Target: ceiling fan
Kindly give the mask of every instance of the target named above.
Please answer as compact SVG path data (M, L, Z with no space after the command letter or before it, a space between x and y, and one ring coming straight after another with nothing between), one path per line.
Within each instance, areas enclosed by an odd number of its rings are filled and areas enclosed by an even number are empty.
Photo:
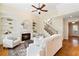
M49 10L43 10L43 8L47 5L44 4L40 5L40 2L38 6L39 7L37 7L33 5L31 6L37 10L34 10L31 12L36 12L37 11L39 15L40 13L41 15L41 10L43 12L47 12Z

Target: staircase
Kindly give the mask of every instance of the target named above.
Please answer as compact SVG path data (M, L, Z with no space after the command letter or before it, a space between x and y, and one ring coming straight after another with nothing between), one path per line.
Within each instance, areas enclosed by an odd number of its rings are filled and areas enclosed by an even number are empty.
M44 26L44 30L51 35L56 34L59 32L55 29L54 30L52 23L51 25L52 19L50 19L50 20L46 22Z

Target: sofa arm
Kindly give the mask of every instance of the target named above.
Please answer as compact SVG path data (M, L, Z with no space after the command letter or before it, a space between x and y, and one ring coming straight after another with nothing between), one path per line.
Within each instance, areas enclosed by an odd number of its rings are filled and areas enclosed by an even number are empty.
M62 46L62 36L59 34L55 34L54 36L52 35L46 43L45 50L46 56L53 56Z
M12 47L13 45L13 40L5 39L3 39L3 47Z

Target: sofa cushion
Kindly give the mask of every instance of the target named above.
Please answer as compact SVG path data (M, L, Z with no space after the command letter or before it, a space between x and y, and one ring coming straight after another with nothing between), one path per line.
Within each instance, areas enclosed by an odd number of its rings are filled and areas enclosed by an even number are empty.
M7 39L15 41L17 38L13 37L7 37Z

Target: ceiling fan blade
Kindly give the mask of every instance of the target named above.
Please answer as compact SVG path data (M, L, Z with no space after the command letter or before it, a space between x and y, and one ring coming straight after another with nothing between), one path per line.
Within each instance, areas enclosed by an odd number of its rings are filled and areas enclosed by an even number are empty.
M40 11L46 12L49 10L42 10Z
M33 5L31 6L35 8L38 9L38 8Z
M38 10L36 10L31 11L34 12Z
M40 8L41 9L47 5L43 4Z

